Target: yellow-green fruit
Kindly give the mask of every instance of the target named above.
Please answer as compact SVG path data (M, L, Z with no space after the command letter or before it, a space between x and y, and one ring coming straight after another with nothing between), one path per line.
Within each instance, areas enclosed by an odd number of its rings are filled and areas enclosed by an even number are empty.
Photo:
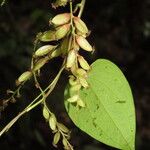
M76 52L73 50L69 51L69 53L67 59L66 66L67 68L71 68L73 65L76 59Z
M88 29L85 23L78 17L75 17L73 18L75 26L78 31L79 32L84 35L88 33Z
M80 68L79 67L76 71L76 75L79 76L83 77L87 77L87 73L84 69Z
M81 77L79 77L79 80L81 84L84 88L88 88L89 86L85 78Z
M89 64L87 62L84 58L85 57L83 57L79 55L78 58L79 63L82 68L86 70L89 70L90 68Z
M60 132L57 132L54 136L53 141L53 145L56 146L60 139Z
M62 25L62 26L57 28L55 35L57 40L64 38L66 36L70 29L70 24L64 24L66 25Z
M69 102L72 103L77 102L77 101L79 97L79 95L75 95L66 100Z
M18 79L18 83L21 83L27 80L32 76L32 72L28 71L24 72Z
M84 37L80 36L76 36L76 40L79 46L84 50L88 51L92 51L93 49L91 45L89 43Z
M66 55L68 49L69 41L69 37L65 37L67 38L64 38L62 42L61 41L61 45L60 48L63 55Z
M60 56L61 52L61 49L59 48L57 49L56 49L51 53L49 57L54 58Z
M72 86L77 85L78 81L77 80L72 74L69 79L69 84Z
M45 57L47 58L43 58L39 60L38 61L33 68L33 71L37 71L38 70L46 64L49 58Z
M65 125L61 123L57 123L58 128L62 131L66 133L70 132L69 131L69 130Z
M57 46L50 45L46 45L41 47L35 52L35 56L43 56L47 54L57 47Z
M46 42L54 41L57 40L55 36L55 32L57 31L51 30L47 31L46 31L40 35L39 35L38 39L41 41Z
M46 120L48 120L50 115L49 114L49 113L46 107L43 107L43 115Z
M85 107L85 103L82 101L83 100L79 98L77 102L77 105L81 107Z
M56 128L57 121L55 116L56 115L52 114L49 119L49 125L52 130L55 130Z
M65 24L69 22L71 18L71 17L70 13L61 13L63 14L59 14L54 17L51 21L51 23L55 25L56 26L64 25Z

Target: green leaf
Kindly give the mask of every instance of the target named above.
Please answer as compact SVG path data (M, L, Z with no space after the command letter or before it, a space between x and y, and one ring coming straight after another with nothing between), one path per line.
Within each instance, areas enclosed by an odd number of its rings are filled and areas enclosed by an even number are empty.
M91 88L86 89L82 89L80 92L81 99L85 102L86 106L85 108L78 108L74 105L70 103L66 100L69 96L69 88L67 87L65 91L65 106L68 113L71 118L75 124L75 125L88 134L92 137L108 145L119 149L128 150L134 150L135 134L135 113L133 99L130 87L126 79L120 69L116 65L109 61L104 59L100 59L92 64L92 68L90 72L89 71L88 82Z

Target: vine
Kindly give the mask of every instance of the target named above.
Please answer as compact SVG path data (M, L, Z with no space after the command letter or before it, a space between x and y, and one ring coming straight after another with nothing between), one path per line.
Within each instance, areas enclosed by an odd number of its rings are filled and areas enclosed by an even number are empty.
M59 122L54 114L47 105L47 98L51 93L55 87L63 71L66 70L70 73L69 78L69 82L65 91L65 104L67 112L73 121L79 128L98 140L109 145L117 148L126 150L129 149L134 149L135 121L134 106L132 100L132 94L125 78L119 69L112 63L106 60L95 61L92 65L89 65L85 58L80 53L80 49L84 50L88 52L93 52L94 48L89 43L86 38L88 37L90 32L85 24L81 19L86 0L81 0L81 2L74 7L72 1L64 0L57 0L51 5L55 9L60 6L65 6L69 3L70 12L58 14L49 21L50 25L50 29L42 33L38 33L35 40L30 69L26 71L17 79L16 83L17 87L15 91L9 90L7 92L10 96L10 97L2 101L1 110L5 109L9 103L14 103L17 99L21 97L20 91L26 82L32 78L34 79L35 85L39 90L39 95L21 112L4 127L0 132L0 137L11 128L18 119L38 106L41 105L43 109L43 116L51 129L54 136L52 144L56 147L59 141L62 141L65 150L73 150L73 147L69 141L70 137L70 130L63 124ZM42 67L56 57L63 57L63 63L55 78L48 85L45 89L39 84L39 76ZM124 121L115 116L119 111L121 118L126 117ZM116 141L112 136L111 131L116 134ZM99 133L100 128L104 133L104 137ZM47 43L39 48L41 42ZM127 111L128 116L125 116L123 110ZM130 136L128 136L124 129L128 130ZM124 87L124 91L122 92L120 87ZM2 1L1 5L5 4L5 0ZM111 125L108 129L108 120ZM117 105L119 104L124 104L123 107ZM130 115L130 120L132 122L127 121ZM106 135L111 136L106 139ZM118 139L120 139L120 143L118 144ZM52 44L54 40L56 44ZM116 102L116 98L120 99ZM125 124L124 128L121 124ZM113 142L109 140L113 138ZM68 104L70 108L68 111ZM129 110L125 109L131 107ZM125 123L129 122L129 124Z

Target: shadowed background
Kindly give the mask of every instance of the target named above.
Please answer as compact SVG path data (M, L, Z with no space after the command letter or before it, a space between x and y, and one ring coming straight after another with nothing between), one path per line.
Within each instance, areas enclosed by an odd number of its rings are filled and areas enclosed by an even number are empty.
M150 109L150 0L101 0L93 1L87 0L86 6L82 17L85 21L92 32L89 38L90 43L95 45L96 50L93 55L86 55L86 57L90 63L99 58L106 58L116 63L124 73L130 83L135 101L137 121L136 150L150 150L150 117L149 113ZM6 98L6 89L15 89L15 81L18 76L29 68L30 60L33 50L33 42L37 32L48 30L48 20L54 15L59 12L68 11L68 7L64 9L53 10L49 0L44 1L40 0L33 1L27 0L9 0L0 10L0 99ZM53 137L47 123L46 123L42 116L41 109L40 106L23 117L17 122L7 134L0 138L0 150L29 150L33 149L40 150L56 149L50 145ZM58 119L72 129L72 137L71 142L74 146L76 150L111 150L114 149L99 142L94 140L86 134L77 129L73 124L65 112L63 104L63 93L67 80L66 72L64 72L51 96L48 99L49 106L57 115ZM2 112L0 120L0 129L21 111L34 97L38 92L32 81L27 83L22 93L22 98L14 104L11 104ZM54 77L59 69L62 59L58 58L45 66L41 75L41 82L44 87L46 86L48 81ZM61 143L57 149L62 150L62 146Z

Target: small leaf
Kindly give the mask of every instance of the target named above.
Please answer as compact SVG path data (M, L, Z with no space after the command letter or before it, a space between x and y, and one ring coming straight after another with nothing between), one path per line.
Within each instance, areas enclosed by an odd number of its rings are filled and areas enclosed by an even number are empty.
M85 132L94 138L108 145L119 149L128 150L135 150L134 144L135 140L135 113L133 99L130 87L126 79L120 69L116 65L109 61L104 59L100 59L93 63L90 70L87 80L90 85L88 89L83 88L80 92L80 97L86 104L85 108L78 109L72 104L67 101L67 100L70 95L69 90L70 89L66 88L65 95L65 106L68 113L71 118L76 125L78 127Z

